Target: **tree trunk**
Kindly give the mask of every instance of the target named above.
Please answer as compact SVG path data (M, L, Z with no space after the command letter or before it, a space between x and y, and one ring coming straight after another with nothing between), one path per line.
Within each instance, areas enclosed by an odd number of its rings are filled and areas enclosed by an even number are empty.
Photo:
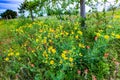
M32 21L34 21L34 18L32 10L30 10L30 13Z
M86 15L85 12L85 0L80 0L80 16L82 17L81 22L81 27L84 28L86 27L85 22Z

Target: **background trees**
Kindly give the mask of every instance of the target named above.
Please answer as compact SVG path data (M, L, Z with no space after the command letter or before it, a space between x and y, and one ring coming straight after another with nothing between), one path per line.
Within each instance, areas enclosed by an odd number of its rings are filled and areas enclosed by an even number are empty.
M16 12L12 10L8 10L10 9L7 10L4 12L0 14L0 15L2 19L12 19L17 17L17 12Z
M87 5L91 8L92 12L93 13L98 11L93 11L96 10L96 5L98 4L95 4L95 6L92 5L95 3L99 3L98 2L102 3L102 5L105 5L108 0L101 0L101 2L97 0L63 0L65 1L61 0L25 0L19 7L19 9L18 7L20 13L24 14L25 11L28 11L30 15L32 20L34 21L34 17L33 13L34 14L40 15L40 13L43 7L45 11L46 9L47 14L50 15L57 15L56 17L60 19L63 19L61 18L63 14L64 15L67 15L65 14L69 15L73 14L78 15L78 11L79 13L81 26L83 27L87 26L85 25L86 13L86 9L85 11L86 6L84 5ZM73 5L76 4L71 10L70 5ZM105 8L104 6L104 10L105 12ZM118 0L115 1L118 2ZM44 14L43 12L42 14Z
M35 9L41 4L39 0L30 1L26 0L22 3L21 4L18 9L19 9L19 13L25 14L23 13L26 11L28 11L31 17L32 21L34 21L34 17L33 14Z

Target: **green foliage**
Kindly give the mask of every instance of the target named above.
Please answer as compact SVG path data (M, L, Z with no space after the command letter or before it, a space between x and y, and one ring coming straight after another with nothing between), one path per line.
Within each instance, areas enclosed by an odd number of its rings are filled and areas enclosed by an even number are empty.
M6 73L2 78L4 77L8 77L11 79L32 79L39 80L45 79L58 80L62 80L85 79L92 80L94 75L98 80L101 80L105 78L108 79L112 74L111 73L115 71L114 64L115 66L114 61L112 61L113 58L117 59L117 57L115 57L117 53L110 51L110 48L112 51L111 45L115 46L110 43L115 41L120 39L119 27L118 29L111 25L110 24L105 26L106 28L101 24L100 26L96 27L97 23L94 16L93 20L92 18L88 19L86 23L89 25L87 29L83 31L80 29L78 21L73 21L75 22L71 23L68 20L61 23L59 23L59 21L49 19L44 21L40 21L38 20L34 22L32 22L29 20L23 19L19 19L14 25L17 27L12 28L11 32L14 36L14 37L9 46L9 47L4 50L1 59L1 64L5 64L0 69ZM95 23L92 26L91 20ZM78 17L74 16L72 17L76 18ZM113 35L113 29L115 30Z
M6 11L0 14L0 16L4 19L13 19L17 17L17 12L16 12L12 10L6 10Z
M24 2L20 4L19 8L18 9L20 14L21 12L23 16L25 11L29 11L32 21L34 21L34 18L33 13L37 11L36 9L40 8L39 11L44 4L45 0L40 1L38 0L31 1L25 0L24 1Z
M110 18L114 15L110 12L107 13L108 17L104 16L104 12L98 13L97 12L92 14L88 14L86 18L86 23L88 27L84 30L80 28L79 17L80 16L76 16L72 15L70 16L64 15L63 17L64 21L62 22L54 18L52 19L38 20L34 22L33 22L28 19L21 19L21 18L15 21L1 21L0 26L6 26L12 24L12 29L8 30L7 34L12 33L12 37L8 37L11 35L8 35L7 39L11 39L9 43L8 44L7 40L2 40L3 35L2 37L0 34L0 44L6 48L0 48L2 50L0 54L0 64L2 64L1 68L0 66L0 71L2 79L4 79L8 78L13 80L15 79L22 80L26 79L27 80L33 79L31 80L80 80L78 79L85 80L96 80L94 79L100 80L114 78L114 80L116 76L119 76L117 72L119 68L119 64L118 60L119 56L120 33L119 31L120 29L118 24L120 19L119 12L115 13L113 18ZM5 46L5 42L7 43L6 45Z

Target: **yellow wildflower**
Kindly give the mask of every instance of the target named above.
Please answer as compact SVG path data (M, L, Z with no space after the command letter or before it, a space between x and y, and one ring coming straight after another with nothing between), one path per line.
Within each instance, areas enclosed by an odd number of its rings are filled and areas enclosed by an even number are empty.
M73 30L71 33L72 34L74 34Z
M50 63L52 66L54 64L54 60L51 60Z
M58 35L56 33L55 38L58 38Z
M82 31L78 31L77 33L81 35L83 34Z
M31 24L27 27L31 28L32 26L32 24Z
M70 57L69 60L71 62L73 62L73 58Z
M50 32L53 33L54 31L54 30L50 28Z
M120 39L120 35L118 34L114 36L118 39Z
M38 40L40 39L36 39L36 42L40 41Z
M8 55L9 56L11 56L10 52Z
M6 56L5 61L9 61L9 58L7 57Z
M63 27L62 25L59 26L61 30Z
M114 36L115 36L115 33L112 32L111 35Z
M74 30L77 30L77 27L74 27Z
M42 33L44 31L40 29L39 32Z
M32 53L36 52L34 51L36 50L32 50Z
M46 51L44 51L42 55L47 58L48 58L48 55Z
M64 32L61 32L60 35L64 35Z
M66 56L63 52L61 56L62 58L66 57Z
M52 49L52 51L51 49L52 53L56 53L56 49Z
M44 37L43 42L43 43L47 43L47 37Z
M79 37L80 36L76 35L75 38L78 39Z
M63 59L66 60L69 58L65 56Z
M105 39L109 39L109 36L107 35L104 36Z
M69 33L67 32L65 32L65 33L67 37Z
M66 53L62 53L61 56L64 60L65 60L69 59L66 57Z
M43 39L43 42L44 44L48 42L47 41L46 39Z
M115 18L120 18L120 16L119 15L115 15Z
M49 53L53 48L53 46L50 46L48 49Z
M13 56L15 54L12 52L7 55L9 56Z
M15 55L18 56L20 55L18 51Z
M97 38L98 37L102 35L100 33L96 33Z
M67 52L67 50L64 50L63 53L66 54Z
M53 40L49 40L50 44L52 41Z
M81 48L85 48L84 44L81 44L80 42L79 47Z
M97 31L100 32L100 33L104 31L102 29Z

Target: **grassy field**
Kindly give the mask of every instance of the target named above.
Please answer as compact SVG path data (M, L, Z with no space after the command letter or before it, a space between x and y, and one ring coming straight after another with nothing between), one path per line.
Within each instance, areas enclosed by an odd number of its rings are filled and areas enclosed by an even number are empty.
M83 30L80 25L79 21L79 16L67 16L69 17L64 16L62 21L54 17L43 17L39 19L37 19L33 22L28 19L23 19L3 20L0 21L0 80L119 80L120 78L120 64L119 66L120 61L119 56L120 58L120 24L119 26L120 20L120 14L119 16L120 11L119 10L115 11L114 15L112 15L112 12L107 12L106 17L103 17L103 13L95 14L88 14L87 17L86 22L87 28ZM95 16L98 15L100 16Z

